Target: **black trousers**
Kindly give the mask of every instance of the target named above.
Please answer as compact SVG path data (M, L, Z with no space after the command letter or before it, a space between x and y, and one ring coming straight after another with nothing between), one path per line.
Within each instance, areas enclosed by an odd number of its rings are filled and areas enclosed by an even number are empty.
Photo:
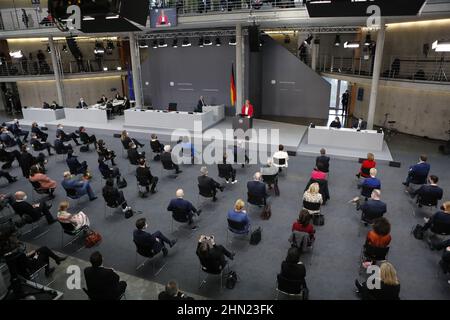
M5 177L8 181L9 183L13 182L12 176L7 172L2 170L0 170L0 177Z
M145 185L147 192L150 191L154 191L159 180L159 178L155 176L151 179L151 180L148 185Z

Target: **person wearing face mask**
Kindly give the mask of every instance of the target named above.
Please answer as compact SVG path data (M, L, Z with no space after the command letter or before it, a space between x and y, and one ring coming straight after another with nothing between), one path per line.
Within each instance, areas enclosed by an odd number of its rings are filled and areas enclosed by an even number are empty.
M0 138L0 142L6 147L12 147L18 145L19 147L23 145L22 141L18 138L14 138L11 134L7 127L3 127L1 130Z
M170 240L159 231L151 233L145 231L148 227L148 225L145 218L141 218L136 221L136 229L133 234L133 240L138 247L143 250L148 256L152 256L162 251L164 256L167 256L168 250L165 245L167 244L172 248L176 244L177 240Z
M15 201L11 205L15 213L21 217L21 221L17 224L22 227L24 224L36 222L43 216L45 217L49 225L57 221L50 212L51 205L48 205L44 200L39 203L31 204L27 201L27 196L25 192L21 191L17 191L14 196Z
M84 100L85 99L81 98L80 99L77 106L78 109L87 108L88 106Z
M73 133L68 134L64 132L63 128L64 129L62 124L58 124L56 132L56 136L61 138L62 141L65 142L72 140L74 141L77 146L82 145L78 142L77 138L79 138L79 136L77 134Z

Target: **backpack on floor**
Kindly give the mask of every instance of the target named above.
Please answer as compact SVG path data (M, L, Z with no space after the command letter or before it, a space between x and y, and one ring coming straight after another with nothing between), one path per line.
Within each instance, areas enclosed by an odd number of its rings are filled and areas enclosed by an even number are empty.
M253 245L257 245L261 241L262 235L262 229L263 228L259 227L251 233L250 240L250 244Z
M261 219L264 220L269 220L271 216L272 212L271 211L271 206L268 204L267 203L264 207L264 208L261 214Z
M80 147L80 152L88 152L89 151L89 147L86 145L84 145Z
M125 218L128 219L132 217L133 215L133 210L129 209L131 210L127 210L125 213Z
M238 281L238 277L236 272L235 271L231 271L226 275L225 284L226 288L229 289L234 289L235 286L237 281Z

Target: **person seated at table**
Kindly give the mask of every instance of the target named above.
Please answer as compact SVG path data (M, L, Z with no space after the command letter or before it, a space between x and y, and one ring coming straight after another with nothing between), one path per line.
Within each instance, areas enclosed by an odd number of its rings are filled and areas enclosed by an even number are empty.
M20 152L17 150L7 151L3 145L0 145L0 161L2 162L6 162L2 165L2 169L7 169L11 168L12 164L15 160L20 161Z
M330 159L327 155L326 157L326 149L322 148L320 151L320 157L319 155L316 159L316 168L322 172L328 173L329 171L329 163Z
M147 192L151 192L152 194L156 193L156 186L158 182L158 177L152 175L152 174L149 167L147 166L145 158L142 158L138 159L138 166L136 170L136 177L138 182L140 186L145 186Z
M108 101L107 97L103 94L101 98L97 101L97 103L102 104L106 104Z
M299 216L297 220L293 223L292 228L292 232L296 231L300 232L304 232L309 234L309 241L308 246L311 246L313 242L315 239L315 230L313 224L311 223L312 217L308 210L304 209L303 209L299 212Z
M227 219L238 223L242 223L244 224L243 229L239 230L236 230L232 229L233 232L238 233L247 233L249 232L251 223L247 213L245 209L245 202L241 199L239 199L235 202L234 209L228 211L228 214Z
M365 178L369 178L370 176L370 169L375 168L376 166L376 162L374 159L374 154L372 153L368 153L367 155L367 159L364 160L361 165L359 173L355 175L359 178L361 177Z
M43 267L45 267L45 275L48 279L56 269L50 266L50 258L55 261L56 264L59 265L68 258L64 256L58 256L51 250L47 247L43 246L38 248L38 249L27 252L20 253L15 260L15 265L18 274L27 279L34 273Z
M165 145L164 147L164 151L161 155L161 161L164 166L165 163L167 167L171 166L174 170L175 168L175 173L177 174L182 172L182 170L180 170L178 164L174 163L174 162L172 159L171 146L169 145Z
M353 120L352 128L354 129L361 130L366 130L367 128L367 122L361 117Z
M29 133L29 131L25 130L22 129L19 123L19 121L18 119L14 119L14 122L11 127L11 132L18 138L20 138L22 136L24 137L22 141L24 144L25 142L26 144Z
M42 105L42 109L50 109L50 105L46 102L44 101Z
M205 190L210 190L213 196L213 201L217 201L216 195L217 193L217 189L218 189L222 192L224 191L224 187L222 186L212 178L208 176L208 171L206 166L202 166L200 170L201 175L198 178L198 183L199 187Z
M124 103L123 101L123 106L121 107L122 111L121 109L121 114L123 114L123 110L125 110L130 109L131 105L130 100L126 97L128 96L124 96L123 99Z
M75 175L81 174L85 174L88 170L88 166L86 160L81 163L78 161L78 157L73 154L73 150L69 150L67 156L66 162L68 166L71 173Z
M200 261L202 267L210 273L215 273L219 274L224 268L228 263L225 257L231 260L234 260L235 253L229 251L223 246L215 243L215 238L212 234L211 236L201 235L198 243L196 253Z
M330 124L330 128L334 128L339 129L343 126L342 125L340 121L340 118L339 117L335 117L335 118Z
M116 93L114 98L117 100L123 100L123 97L120 96L119 92Z
M381 199L381 191L378 189L374 189L371 194L371 197L366 201L364 201L361 205L361 201L360 197L357 197L351 201L356 203L356 209L357 211L361 210L362 212L361 216L361 220L368 223L372 223L376 219L381 218L387 212L387 208L386 204Z
M445 233L450 233L450 201L446 201L448 202L444 202L439 211L438 211L430 218L423 218L426 222L422 229L424 231L425 231L436 226L441 230L443 230L447 232Z
M227 155L228 154L224 153L222 163L219 163L218 166L219 175L221 178L225 178L225 180L227 184L231 182L233 184L237 183L236 176L236 171L230 163L227 163Z
M50 107L55 110L58 109L62 109L62 108L56 101L52 101L52 105L51 103Z
M317 168L314 168L311 173L310 178L314 180L327 180L327 173L321 171Z
M379 288L375 287L369 287L367 282L360 283L358 280L355 280L356 292L360 296L362 300L378 300L382 301L393 300L399 300L400 287L400 283L395 269L391 263L387 262L382 262L380 268L380 284Z
M54 148L50 143L46 142L42 142L38 140L38 138L35 133L32 133L30 143L32 147L35 151L38 151L47 150L49 156L53 155L53 153L51 151L52 148Z
M366 242L369 246L380 248L384 248L388 247L392 239L390 234L391 230L391 226L389 222L386 218L383 217L373 220L372 230L368 232Z
M73 146L69 143L64 143L64 142L58 134L54 142L54 148L56 153L59 154L67 154L69 150L73 150L72 147Z
M288 251L286 258L281 265L281 269L280 276L289 281L294 281L299 283L299 289L307 287L305 279L306 275L306 269L304 265L300 260L300 251L294 247L290 247Z
M413 198L417 196L417 200L419 204L419 207L422 207L422 204L432 205L437 206L439 200L441 200L443 196L443 189L437 185L439 178L433 174L428 177L428 185L423 185L418 189L411 193L411 197Z
M78 230L85 227L89 227L90 226L90 222L89 218L84 212L80 211L78 213L74 214L68 212L70 205L68 201L63 201L59 203L59 204L57 216L58 221L62 223L68 223L72 224L75 230Z
M145 159L145 152L139 152L137 149L137 145L132 142L131 142L127 151L128 157L129 162L134 165L138 165L140 159Z
M123 130L121 134L121 141L125 149L128 149L131 142L132 142L138 146L139 147L144 147L145 144L140 143L139 141L133 138L130 138L128 132L125 130Z
M369 172L369 177L364 179L360 186L358 186L364 189L367 189L370 195L370 191L374 189L381 189L381 182L377 177L376 179L377 173L377 169L375 168L371 168Z
M6 147L12 147L18 145L19 147L23 145L22 141L18 138L13 137L11 133L8 129L7 127L2 127L0 137L0 142Z
M427 162L428 157L424 154L422 154L419 158L419 162L409 168L408 174L406 180L402 183L407 187L408 187L410 183L416 184L419 185L425 184L430 170L430 166Z
M87 108L88 106L82 97L81 99L80 97L79 103L78 101L77 107L78 109Z
M103 139L99 139L97 142L97 152L100 158L101 156L106 162L106 160L110 160L112 165L116 167L116 163L114 161L116 155L114 151L107 148L105 143Z
M49 177L42 173L39 167L35 165L33 165L30 170L30 174L29 179L32 182L38 182L40 185L40 189L49 191L49 198L52 199L56 196L54 196L54 191L57 185L56 181L53 180L49 178Z
M22 191L17 191L14 195L14 201L10 204L15 213L21 217L21 221L19 221L18 226L20 227L26 224L35 222L40 220L41 217L45 217L46 221L50 225L56 222L50 211L51 205L49 205L43 200L39 203L30 204L27 200L27 194Z
M89 176L85 175L80 179L75 176L73 176L69 171L65 171L67 172L64 172L64 179L61 184L66 191L70 190L74 190L76 193L76 197L80 197L84 195L88 195L90 201L97 199L94 192L93 191L89 181Z
M66 134L67 133L63 130L64 128L62 124L58 124L57 127L56 134L57 138L58 136L65 142L72 140L74 141L77 146L81 145L78 141L79 136L78 135L74 133Z
M31 126L31 130L32 134L34 133L37 137L39 139L43 142L46 142L48 138L48 134L43 132L39 126L38 126L37 122L33 122Z
M22 170L23 176L26 178L30 177L29 176L31 167L34 165L38 166L40 170L44 173L45 173L46 169L45 170L45 165L47 161L43 153L39 153L38 157L34 157L31 153L28 152L29 148L25 145L24 144L21 148L21 152L18 161L19 159L19 164Z
M278 151L274 153L272 157L274 166L278 167L280 172L282 171L282 167L288 167L288 163L289 157L288 153L285 151L284 152L284 147L281 143L278 148ZM280 166L280 161L281 159L281 163L284 159L284 164L281 164Z
M195 110L195 112L197 112L202 113L203 111L202 107L206 106L206 104L204 100L204 97L202 96L200 96L197 106Z
M97 145L97 139L95 135L88 135L88 134L85 127L84 126L80 126L78 132L79 132L79 136L81 141L86 144L89 143L94 143L94 145Z
M164 257L168 255L168 249L166 248L166 244L172 248L176 243L178 239L169 240L165 235L158 231L151 233L145 231L148 227L148 225L145 218L140 218L135 222L136 228L133 233L133 240L136 244L136 245L148 252L148 256L152 256L162 251Z
M128 206L128 204L124 196L123 191L119 190L115 185L113 179L107 179L105 185L102 190L102 194L105 201L107 205L111 207L115 207L119 206L122 208L122 212L125 213L128 211L132 211L132 210L131 206Z
M194 298L188 296L179 290L177 282L173 280L170 280L166 285L164 291L160 292L158 296L158 300L194 300Z
M170 211L175 214L176 213L180 215L185 215L188 221L188 223L190 226L193 222L193 218L194 212L198 217L201 213L201 209L197 210L194 206L190 201L184 199L184 190L179 188L176 192L176 198L171 200L167 208L168 211ZM197 226L193 226L192 229L197 229Z

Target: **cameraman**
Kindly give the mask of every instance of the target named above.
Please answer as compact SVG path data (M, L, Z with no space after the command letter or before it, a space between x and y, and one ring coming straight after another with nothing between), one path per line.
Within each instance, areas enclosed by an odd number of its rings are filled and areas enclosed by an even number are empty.
M215 244L214 236L209 236L201 235L198 244L196 253L201 263L203 269L207 270L208 273L220 273L224 269L228 262L224 257L228 257L230 260L234 260L235 253L228 251L224 246Z

